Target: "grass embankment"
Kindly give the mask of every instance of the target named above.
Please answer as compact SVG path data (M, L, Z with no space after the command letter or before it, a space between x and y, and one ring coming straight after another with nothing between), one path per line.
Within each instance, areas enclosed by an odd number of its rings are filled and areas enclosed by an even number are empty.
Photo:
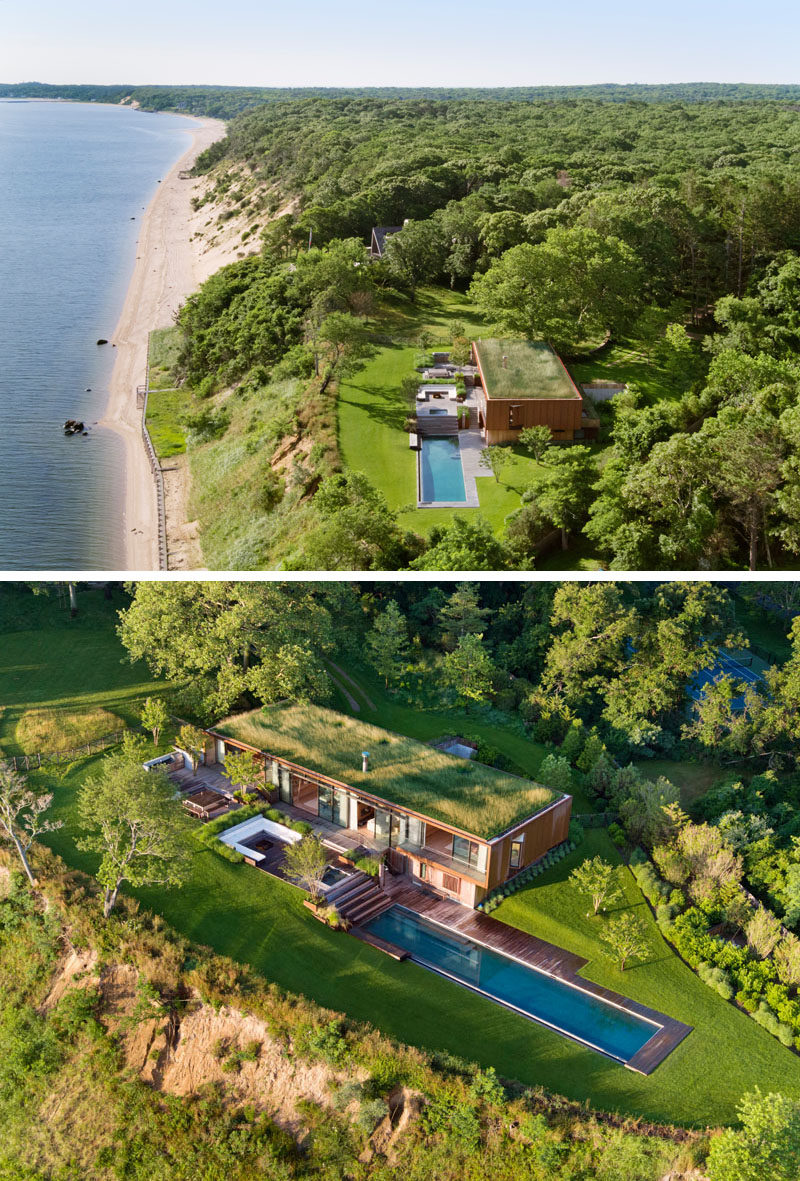
M202 399L188 386L175 387L175 375L180 347L180 330L176 327L150 333L150 389L147 423L156 453L161 460L187 452L191 477L189 514L198 521L204 560L211 569L259 569L280 566L304 534L309 514L309 497L320 477L339 467L335 422L335 393L332 387L322 393L320 379L300 380L290 379L261 384L251 381Z
M650 949L646 962L619 974L596 936L600 925L584 918L585 904L564 883L571 868L584 854L598 851L610 860L619 860L605 833L590 832L584 847L502 905L497 916L589 958L586 975L694 1026L694 1033L647 1079L409 963L398 964L357 941L323 927L302 907L302 893L245 865L234 866L203 848L193 851L190 876L181 890L142 890L136 895L183 934L249 965L286 988L365 1021L410 1044L445 1049L524 1082L535 1083L602 1108L665 1121L702 1124L733 1120L738 1096L755 1085L800 1097L800 1061L757 1025L702 984L664 944L627 869L617 870L627 897L647 926ZM52 602L27 601L19 619L25 629L4 635L0 674L0 699L7 707L0 733L30 706L101 703L122 715L138 699L157 688L140 666L127 666L113 629L114 620L99 594L81 594L81 616L74 622ZM423 739L451 733L479 734L534 776L544 751L512 728L450 712L397 705L381 698L371 680L365 687L377 709L369 712L363 692L356 693L369 720ZM76 794L87 776L99 770L100 756L36 777L55 791L54 814L66 822L47 842L72 865L92 873L96 859L76 847Z

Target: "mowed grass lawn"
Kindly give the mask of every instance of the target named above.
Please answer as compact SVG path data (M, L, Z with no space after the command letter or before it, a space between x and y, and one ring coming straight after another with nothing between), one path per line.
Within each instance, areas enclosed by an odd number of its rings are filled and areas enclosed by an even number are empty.
M800 1061L752 1021L716 996L665 946L627 868L617 871L626 893L626 905L634 907L648 928L648 960L620 974L605 954L597 937L602 921L584 919L585 904L565 882L570 869L583 855L598 852L616 861L616 854L605 833L593 831L580 850L501 906L495 916L589 958L586 976L695 1026L693 1032L653 1074L646 1078L413 964L399 964L347 935L324 928L302 907L302 892L251 867L231 865L207 849L193 853L190 876L179 891L139 890L135 896L186 936L250 966L286 989L365 1022L402 1041L432 1050L446 1050L531 1085L536 1084L600 1108L656 1120L704 1126L735 1120L735 1106L743 1091L758 1085L800 1098ZM56 785L56 813L66 825L48 837L48 843L71 864L92 873L96 859L75 848L74 801L80 781L99 766L100 759L87 760Z
M447 1050L529 1084L537 1084L599 1107L658 1120L704 1125L733 1120L739 1095L756 1085L800 1098L800 1061L752 1021L705 987L663 943L628 869L617 869L629 905L634 906L647 926L649 947L647 961L619 974L597 937L601 922L584 918L585 904L565 882L570 869L581 857L597 852L618 864L619 858L604 832L590 831L582 848L501 906L496 916L589 958L585 975L694 1026L694 1033L647 1079L410 963L398 964L350 937L324 928L302 906L302 893L249 867L232 865L199 845L193 853L189 878L180 890L141 890L137 897L185 935L251 966L290 991L300 993L411 1044ZM30 706L67 707L85 703L101 705L123 714L156 686L142 668L127 664L114 632L114 613L97 592L81 593L81 614L75 622L54 602L26 600L19 631L4 631L0 661L0 703L4 706L3 729ZM422 739L455 732L480 734L534 776L545 751L513 726L450 711L411 708L393 703L356 672L362 717ZM47 841L69 864L92 873L97 859L76 847L75 801L82 782L101 768L100 755L34 777L55 792L54 815L66 822Z
M61 604L57 596L41 597L22 595L8 588L0 591L0 609L11 620L15 611L19 613L20 630L0 633L0 750L9 755L36 752L27 745L23 746L18 739L37 731L31 711L61 711L70 717L63 746L51 736L48 749L64 749L74 740L87 741L75 728L75 720L84 714L96 737L97 710L103 710L127 723L137 723L140 704L148 694L163 691L164 686L155 681L144 664L131 665L115 633L116 611L129 601L117 590L114 603L108 604L100 590L80 590L78 595L79 609L77 619L70 619L68 606ZM103 733L121 724L100 727Z

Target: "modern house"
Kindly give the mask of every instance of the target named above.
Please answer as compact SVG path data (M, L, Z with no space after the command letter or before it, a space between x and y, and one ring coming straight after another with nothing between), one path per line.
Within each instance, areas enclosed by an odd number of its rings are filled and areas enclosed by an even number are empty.
M475 382L480 428L488 445L513 442L522 428L545 425L549 427L555 441L596 438L599 421L587 413L582 395L554 350L547 342L516 339L483 339L472 342L472 356L477 369Z
M383 255L387 238L402 229L402 226L383 226L372 228L371 241L369 250L369 254L372 259L380 259Z
M228 718L207 731L206 766L223 763L227 752L251 751L263 765L264 783L276 808L320 827L330 845L338 836L341 848L382 853L388 871L468 907L475 907L488 893L567 838L573 798L536 783L321 707L286 705L262 709Z

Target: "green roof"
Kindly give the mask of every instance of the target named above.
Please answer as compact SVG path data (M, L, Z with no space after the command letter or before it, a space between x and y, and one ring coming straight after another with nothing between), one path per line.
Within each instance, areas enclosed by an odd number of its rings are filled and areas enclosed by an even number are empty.
M558 356L547 342L516 339L483 339L475 342L488 397L495 399L573 399L581 397ZM503 366L504 355L507 362Z
M334 711L310 705L273 706L230 717L216 725L213 731L299 765L487 840L549 805L559 794L544 786L493 768L441 752L428 745ZM362 751L369 751L369 770L362 773Z

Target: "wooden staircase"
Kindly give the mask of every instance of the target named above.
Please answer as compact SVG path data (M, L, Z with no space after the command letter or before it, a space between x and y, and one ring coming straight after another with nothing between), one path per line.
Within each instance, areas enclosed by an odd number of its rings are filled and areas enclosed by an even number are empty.
M433 416L421 415L416 417L416 433L420 436L439 436L458 435L458 420L457 415L449 415Z
M376 878L359 871L346 878L327 892L326 901L335 907L341 917L347 920L351 926L357 926L377 916L392 905L391 899L383 892Z

